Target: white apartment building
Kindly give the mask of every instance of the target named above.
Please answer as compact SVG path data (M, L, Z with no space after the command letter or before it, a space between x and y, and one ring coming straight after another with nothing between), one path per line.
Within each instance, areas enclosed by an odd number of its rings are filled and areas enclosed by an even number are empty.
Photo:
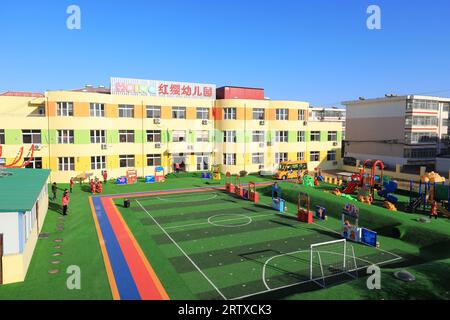
M449 132L448 119L450 104L450 98L429 96L409 95L403 96L387 95L381 98L369 99L360 98L359 100L341 102L346 106L346 135L345 156L354 157L359 160L370 159L381 159L389 166L402 165L419 165L434 164L437 155L448 153Z

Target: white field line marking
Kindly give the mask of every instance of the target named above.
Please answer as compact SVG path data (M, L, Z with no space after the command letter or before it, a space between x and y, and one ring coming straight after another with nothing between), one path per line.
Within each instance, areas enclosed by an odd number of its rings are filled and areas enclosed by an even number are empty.
M192 264L203 276L219 294L224 300L228 300L225 296L216 286L206 275L198 266L186 253L180 246L156 220L142 205L137 199L136 201L138 204L147 214L154 222L163 232L173 243L183 254Z
M207 221L206 222L196 223L181 225L177 226L173 226L165 227L166 230L169 229L186 228L184 227L198 226L207 224L211 224ZM244 218L244 215L243 217L226 219L216 221L215 223L227 222L229 221L240 220ZM252 216L253 219L261 217L266 217L274 214L271 213L269 214L265 214Z
M283 289L307 283L320 278L315 278L317 279L301 281L296 283L295 283L283 286L254 293L241 296L233 298L230 298L230 300L238 300L247 298L255 296L262 294L280 290ZM373 264L374 265L380 265L396 261L403 258L399 257L401 258L396 258L388 260ZM352 270L353 271L358 271L366 268L365 265L364 267L360 267L356 269ZM333 274L335 275L331 275L324 277L325 279L334 276L341 275L339 274Z
M220 222L222 221L214 222L212 220L213 218L225 215L228 215L226 214L217 214L219 215L215 215L208 218L208 223L214 226L221 227L242 227L251 224L253 221L251 217L241 214L227 214L230 215L241 216L240 219L245 218L248 220L246 222L239 225L220 225Z

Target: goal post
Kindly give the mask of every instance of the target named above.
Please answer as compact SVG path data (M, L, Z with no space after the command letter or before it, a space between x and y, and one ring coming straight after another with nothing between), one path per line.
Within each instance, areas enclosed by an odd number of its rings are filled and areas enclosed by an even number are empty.
M338 240L330 241L312 244L310 246L310 280L316 283L322 287L326 287L326 279L335 276L346 274L355 277L353 273L357 270L356 259L353 246L344 239L340 239Z

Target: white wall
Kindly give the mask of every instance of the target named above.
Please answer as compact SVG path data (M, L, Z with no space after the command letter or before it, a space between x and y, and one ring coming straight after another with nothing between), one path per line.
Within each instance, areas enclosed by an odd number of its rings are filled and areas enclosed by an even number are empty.
M3 253L5 256L8 255L15 254L19 253L20 249L19 238L19 227L18 212L4 213L3 211L0 215L0 233L3 234L3 247L4 245Z

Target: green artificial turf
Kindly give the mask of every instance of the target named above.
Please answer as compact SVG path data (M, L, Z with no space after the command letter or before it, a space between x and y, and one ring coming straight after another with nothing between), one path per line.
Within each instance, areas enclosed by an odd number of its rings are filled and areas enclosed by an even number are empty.
M314 225L308 226L291 219L277 216L275 211L241 200L229 199L228 195L189 204L185 202L196 200L201 196L181 197L177 195L166 195L162 198L171 201L144 199L138 200L169 233L185 252L194 259L227 297L231 298L265 289L261 282L261 263L276 252L288 252L306 248L311 242L331 239L337 236L330 230L339 231L342 206L347 200L324 192L319 189L331 189L325 185L320 188L300 187L292 183L281 182L282 195L288 202L289 214L295 214L298 189L310 193L312 204L325 206L330 219L320 223L324 228ZM304 299L448 299L450 288L450 222L444 218L426 224L417 222L417 218L424 215L389 211L381 207L381 199L377 199L375 205L370 206L356 202L361 212L360 225L378 231L381 249L400 255L403 259L382 268L382 290L367 290L365 274L360 274L357 280L347 280L332 284L326 289L320 289L316 286L296 286L260 295L255 298ZM72 195L69 215L64 221L64 231L58 233L55 228L59 222L59 205L51 204L42 232L51 233L48 239L39 239L25 282L0 286L0 299L112 299L88 198L89 186L76 184ZM139 209L134 200L130 209L121 208L122 198L115 201L124 218L172 299L216 299L221 297L212 286L167 237L144 211ZM164 183L146 184L141 180L135 185L119 186L110 182L104 186L104 194L118 194L169 189L215 186L217 182L201 179L198 174L170 175ZM241 214L254 217L252 224L238 228L211 226L206 219L216 214ZM269 270L268 278L275 287L293 280L289 278L303 272L301 265L295 266L290 259L282 258L279 263L284 265L281 272L275 268ZM82 275L82 290L68 290L66 286L66 268L71 265L80 266ZM411 283L400 282L393 277L393 272L406 268L416 276L416 281ZM270 187L259 188L262 204L270 204ZM409 199L407 194L400 194L398 208L403 209ZM54 238L64 237L63 249L54 249ZM368 255L376 259L380 258L361 245L361 256ZM268 179L250 176L242 179L243 184L251 180L258 182ZM48 270L57 267L62 271L58 274L50 275ZM53 259L60 259L62 264L55 266L49 262ZM61 251L63 255L56 258L52 257L52 252ZM180 225L203 223L176 230ZM237 219L225 223L236 223L246 221ZM302 260L301 254L292 259ZM269 243L276 249L267 249ZM225 216L227 221L234 216ZM68 187L60 184L60 189Z

